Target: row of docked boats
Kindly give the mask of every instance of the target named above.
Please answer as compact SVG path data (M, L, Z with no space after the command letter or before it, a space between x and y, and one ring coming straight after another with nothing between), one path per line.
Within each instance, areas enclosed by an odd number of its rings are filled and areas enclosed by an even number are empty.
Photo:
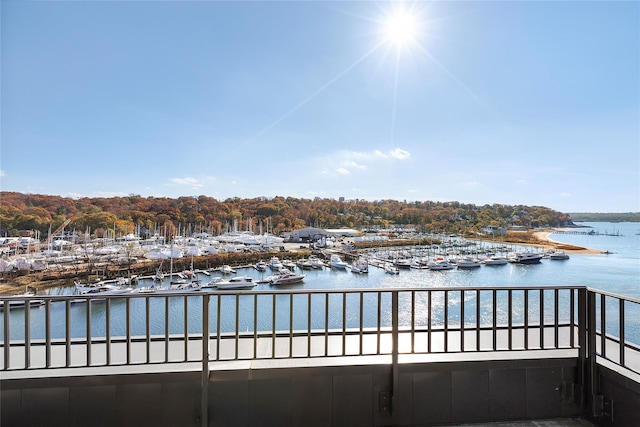
M481 259L468 256L456 258L437 257L431 260L421 259L402 259L390 261L384 259L378 261L388 274L398 274L400 269L425 269L439 271L457 269L472 269L479 268L483 265L490 266L495 266L504 265L510 263L527 265L540 263L542 259L561 260L569 259L569 255L562 251L551 251L542 253L536 252L525 251L521 252L514 252L505 256L496 254Z
M5 307L9 307L9 309L18 308L33 307L37 307L45 304L45 301L41 299L35 298L35 293L29 291L29 287L27 285L24 294L10 296L3 300L0 300L0 311L4 311Z

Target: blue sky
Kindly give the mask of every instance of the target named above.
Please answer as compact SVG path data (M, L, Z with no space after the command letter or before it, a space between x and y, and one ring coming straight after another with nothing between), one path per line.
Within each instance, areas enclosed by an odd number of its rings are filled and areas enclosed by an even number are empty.
M0 174L2 190L77 197L209 195L216 198L276 196L449 201L541 205L565 212L640 212L640 1L500 1L402 2L282 1L278 2L76 1L27 2L1 1L1 141ZM405 17L403 43L392 37L387 29L401 10Z

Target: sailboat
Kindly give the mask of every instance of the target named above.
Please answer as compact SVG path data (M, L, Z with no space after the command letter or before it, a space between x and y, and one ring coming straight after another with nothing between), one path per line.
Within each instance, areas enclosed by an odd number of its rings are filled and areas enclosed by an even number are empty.
M164 279L164 274L162 271L162 266L163 260L162 260L157 270L156 269L156 273L152 278L154 282L162 282Z
M184 292L199 291L202 287L200 280L196 279L188 282L186 279L173 280L173 241L171 245L170 270L169 276L170 282L168 287L157 287L155 286L139 288L133 291L135 293L145 293L164 294L178 292ZM191 265L193 268L193 257Z

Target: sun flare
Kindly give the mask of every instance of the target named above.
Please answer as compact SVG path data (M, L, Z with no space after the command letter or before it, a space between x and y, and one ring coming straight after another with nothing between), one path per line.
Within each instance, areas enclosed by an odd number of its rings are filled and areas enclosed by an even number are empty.
M415 15L403 10L397 10L392 15L388 16L384 24L383 31L385 41L396 46L401 47L407 44L415 41L418 33L418 27L417 18Z

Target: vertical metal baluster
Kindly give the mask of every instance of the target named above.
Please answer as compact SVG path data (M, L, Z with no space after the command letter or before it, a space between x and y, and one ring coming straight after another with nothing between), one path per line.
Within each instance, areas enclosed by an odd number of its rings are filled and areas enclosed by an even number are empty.
M493 344L493 351L497 351L497 304L498 306L497 297L497 291L495 288L492 292L493 298L493 322L492 326Z
M476 291L476 351L481 351L481 293L478 288Z
M106 365L109 366L111 365L111 299L107 298L106 300L105 317L105 325L106 331L105 329L106 347Z
M236 361L239 357L239 299L240 295L236 294L235 296L234 294L235 302L235 347L234 352L235 356L234 358Z
M460 292L461 303L460 316L460 348L461 352L465 352L465 294L463 289Z
M342 313L342 355L345 356L346 354L346 303L347 305L346 298L346 292L343 292L343 299L342 304L343 308Z
M3 308L4 324L4 363L3 370L8 370L10 367L10 346L11 348L10 339L11 341L10 332L10 305L8 300L5 300Z
M524 292L524 349L527 350L529 349L529 291L527 288Z
M253 308L254 330L254 336L253 349L254 359L257 359L257 355L258 339L257 335L258 323L258 314L257 310L258 302L258 298L257 294L254 294L253 297L254 302L253 304Z
M621 366L625 366L625 348L626 350L625 341L625 303L624 299L619 299L619 363Z
M569 335L570 343L570 348L575 348L575 333L574 329L575 325L575 295L576 289L569 289L570 303L570 316L569 314L570 320L569 325L570 337Z
M92 315L92 308L91 299L87 297L86 305L87 309L86 310L86 366L91 366L91 349L92 335L91 331L92 325L91 319Z
M603 293L600 296L601 325L600 324L601 334L601 341L600 343L601 351L600 355L604 358L606 358L606 297Z
M183 318L184 328L183 332L184 340L184 360L185 362L189 360L188 357L189 332L188 325L189 324L188 319L188 298L185 298L184 301Z
M325 356L328 356L328 336L329 314L329 294L328 291L325 295Z
M31 309L30 302L28 299L25 301L24 314L24 338L25 364L24 368L26 369L30 368L30 349L31 345L30 340L30 315Z
M381 355L381 292L378 292L378 296L377 317L377 355Z
M145 297L145 328L146 336L145 340L146 346L146 363L150 363L151 351L150 347L151 341L150 315L150 296Z
M210 294L206 293L202 294L202 346L201 361L202 365L201 384L201 407L200 409L201 427L208 427L208 400L209 378L209 361L210 357L209 352L210 324L209 326L209 302ZM220 298L218 295L218 344L220 329L219 325L220 311ZM219 348L217 356L219 359Z
M126 364L129 365L131 364L131 320L130 305L131 299L127 297L125 308L125 319L126 325L125 323L126 337ZM149 298L146 295L145 298Z
M65 367L70 367L71 363L71 317L70 304L70 300L65 300L65 336L66 340L65 345Z
M539 318L540 324L540 349L544 349L545 348L544 343L544 330L545 326L544 319L544 290L540 288L540 311L539 315L540 319Z
M170 314L169 313L169 299L166 295L164 299L165 313L165 323L164 327L165 333L165 356L164 361L166 364L169 360L169 341L170 343L169 337L170 333L169 318ZM182 300L186 301L187 297L185 295Z
M554 348L559 348L559 289L555 288L554 291Z
M276 347L276 333L277 335L276 329L277 331L276 324L277 320L276 311L277 305L276 294L272 294L272 309L273 307L272 314L272 353L271 357L275 359Z
M411 354L415 354L415 291L411 291Z
M432 349L432 291L428 291L427 315L428 324L427 325L427 334L428 338L427 347L428 347L426 352L431 353Z
M443 319L444 325L443 323L444 329L444 352L447 353L448 351L449 332L448 327L448 323L449 301L449 291L444 291L444 315Z
M398 364L399 342L399 334L398 327L399 329L398 298L399 290L394 290L391 295L392 299L392 343L392 382L391 405L391 413L393 414L395 407L396 396L399 392L399 368Z
M596 357L597 354L596 345L597 332L596 327L596 293L591 291L587 291L587 315L588 333L587 344L588 348L587 353L587 357L589 362L588 369L588 373L587 377L590 384L585 387L587 389L585 394L591 394L591 396L587 396L587 403L589 398L593 399L596 395L600 394L600 385ZM592 406L592 414L596 416L597 412L595 406Z
M291 292L289 295L290 312L289 310L289 322L290 326L289 337L289 357L292 358L293 356L293 301L293 295Z
M512 328L513 318L512 314L513 306L513 294L511 288L510 290L509 288L507 298L508 296L508 350L512 350L513 348L513 341Z
M588 393L587 389L588 363L588 358L591 358L588 347L592 346L591 329L591 323L595 313L595 308L590 306L591 302L591 297L588 292L586 287L577 288L578 317L577 321L578 339L578 368L576 377L577 389L581 390L578 403L584 408ZM593 313L588 311L590 307L593 309Z
M308 315L308 319L307 346L307 357L311 357L311 336L312 320L311 322L312 313L311 294L307 294L307 305Z
M359 355L363 355L364 350L363 347L363 338L364 334L363 330L364 326L363 317L364 295L364 293L360 291L359 296L359 351Z
M216 360L221 360L220 353L221 331L221 305L222 295L218 294L217 297L217 310L216 331L217 329L216 336Z
M51 325L50 310L51 304L50 306L51 301L46 299L45 306L45 363L45 367L48 368L51 366Z

